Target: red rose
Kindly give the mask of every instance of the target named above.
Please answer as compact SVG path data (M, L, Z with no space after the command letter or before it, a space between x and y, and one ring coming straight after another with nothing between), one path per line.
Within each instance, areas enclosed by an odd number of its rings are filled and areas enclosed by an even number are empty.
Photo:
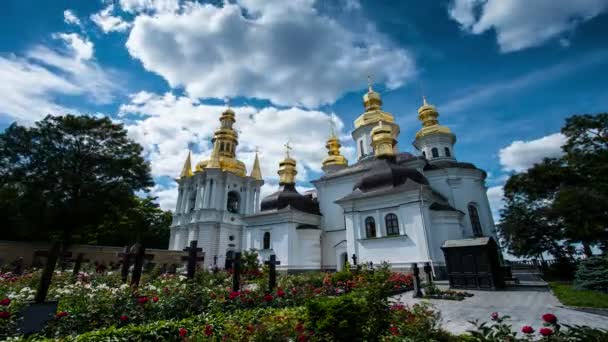
M543 336L551 336L553 334L553 330L549 328L541 328L540 330L539 328L539 333Z
M139 297L137 300L139 304L143 304L147 303L149 299L147 298L149 297L142 296L144 297Z
M64 311L61 311L57 313L56 316L58 318L60 318L68 316L68 312Z
M490 316L493 321L495 321L499 319L499 314L496 312L492 312Z
M294 296L297 292L297 289L295 288L294 287L291 291L291 292Z
M298 339L298 342L304 342L308 340L306 336L304 335L299 335L297 339Z
M268 294L264 296L263 299L265 302L269 302L273 300L273 296L269 294Z
M128 320L130 318L126 315L121 315L120 318L120 320L124 322Z
M204 332L206 336L211 336L213 333L213 326L209 324L207 324L205 328L205 331Z
M10 305L11 301L9 298L5 298L0 301L0 305L5 306L6 306Z
M153 302L156 303L159 301L159 297L154 296L152 299Z
M393 336L397 336L399 335L399 331L398 327L394 326L391 326L389 329L389 330Z
M547 314L542 315L542 320L546 322L551 324L555 324L557 321L557 317L553 314L549 313L545 313Z
M184 337L188 335L188 330L184 328L179 328L179 335L180 337Z
M235 299L235 298L240 296L240 292L236 291L234 291L229 294L229 299Z
M280 289L277 293L278 298L279 297L283 297L285 296L285 292L281 290Z
M534 329L530 326L526 326L528 325L522 327L521 331L526 334L530 334L534 333Z
M304 325L302 323L298 323L295 328L295 329L298 333L302 333L304 330Z
M9 319L11 317L11 313L6 311L0 311L0 318L5 319Z

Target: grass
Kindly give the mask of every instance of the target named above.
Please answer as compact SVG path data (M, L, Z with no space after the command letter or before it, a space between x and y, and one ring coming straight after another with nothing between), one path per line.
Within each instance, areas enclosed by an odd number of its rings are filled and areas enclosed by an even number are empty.
M608 308L608 294L596 291L584 290L575 289L572 284L567 284L555 282L551 282L550 285L553 292L562 304L569 306L589 307L598 308Z

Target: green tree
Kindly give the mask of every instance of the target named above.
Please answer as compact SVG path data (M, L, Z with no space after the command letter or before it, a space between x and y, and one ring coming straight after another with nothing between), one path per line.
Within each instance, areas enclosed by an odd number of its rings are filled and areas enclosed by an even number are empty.
M542 255L542 252L549 252L558 257L564 257L563 248L575 243L580 243L586 256L592 256L592 246L599 245L606 249L608 222L608 147L608 113L594 115L576 115L567 119L562 132L567 138L567 143L563 146L564 156L560 158L546 159L522 173L511 175L504 188L506 205L501 214L500 234L512 254L520 256Z
M3 219L8 232L7 238L36 239L61 239L66 246L73 242L87 241L89 236L106 218L108 213L119 208L130 208L136 191L144 190L152 184L149 167L142 157L142 147L128 138L127 133L121 124L117 124L106 118L67 115L55 117L48 116L31 127L25 127L14 123L0 134L0 213L7 214Z

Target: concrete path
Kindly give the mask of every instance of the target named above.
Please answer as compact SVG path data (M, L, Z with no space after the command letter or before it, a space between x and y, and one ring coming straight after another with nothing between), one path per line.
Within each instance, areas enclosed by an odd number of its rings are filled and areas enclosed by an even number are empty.
M431 303L441 313L443 329L459 335L474 327L468 321L490 321L490 314L497 311L501 316L506 315L512 316L509 321L512 325L514 330L520 331L521 327L525 325L532 325L536 330L543 325L541 317L544 313L552 313L557 316L560 323L571 325L585 325L598 328L608 329L608 318L604 316L582 312L562 307L560 303L550 290L537 288L527 289L514 288L507 291L466 291L474 294L473 297L466 298L462 301L416 299L412 298L413 293L409 292L394 296L390 300L410 305L423 301ZM440 289L447 289L447 286L439 285Z

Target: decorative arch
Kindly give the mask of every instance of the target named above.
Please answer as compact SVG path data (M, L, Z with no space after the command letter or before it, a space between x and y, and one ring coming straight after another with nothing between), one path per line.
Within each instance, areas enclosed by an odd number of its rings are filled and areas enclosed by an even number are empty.
M366 237L368 238L372 238L376 237L376 227L374 218L370 216L368 216L365 220L365 225Z
M482 226L481 225L480 221L477 207L475 203L469 203L468 206L468 212L471 225L473 233L474 236L479 237L483 236Z
M240 207L240 196L238 192L236 191L230 191L229 193L228 191L227 202L226 207L229 212L234 213L239 213Z
M393 213L390 213L385 216L385 224L386 228L387 236L390 236L399 235L399 226L398 219L397 215Z
M432 147L431 154L432 152L432 157L435 158L439 157L438 149L435 146L433 149Z

